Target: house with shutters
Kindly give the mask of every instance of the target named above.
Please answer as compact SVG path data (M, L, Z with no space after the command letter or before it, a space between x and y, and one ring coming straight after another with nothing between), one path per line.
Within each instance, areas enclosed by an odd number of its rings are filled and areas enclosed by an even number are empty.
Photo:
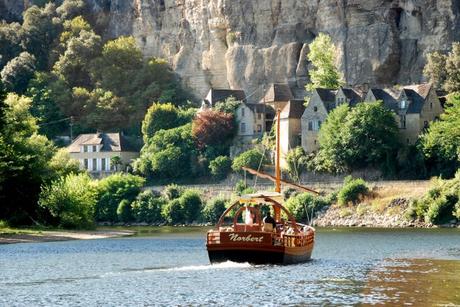
M133 160L139 156L139 152L129 143L121 133L95 133L91 134L80 134L67 148L71 158L78 160L80 163L80 168L83 170L87 170L92 175L98 177L117 171L124 170ZM119 157L120 165L113 165L112 161L114 157Z
M232 97L236 99L234 100L245 102L246 100L246 96L244 90L223 89L211 88L206 96L203 100L201 106L199 110L200 111L214 107L218 102L223 102L228 98Z
M431 122L437 120L443 112L442 103L438 96L438 94L432 84L419 84L417 85L405 86L399 89L370 89L366 96L366 101L375 101L379 100L383 102L385 106L394 111L396 120L400 129L402 142L409 145L415 144L419 136L424 130L428 128Z
M286 167L286 157L289 151L301 145L301 118L304 112L305 108L304 103L306 102L303 100L290 99L280 113L280 148L281 160L280 158L281 167Z

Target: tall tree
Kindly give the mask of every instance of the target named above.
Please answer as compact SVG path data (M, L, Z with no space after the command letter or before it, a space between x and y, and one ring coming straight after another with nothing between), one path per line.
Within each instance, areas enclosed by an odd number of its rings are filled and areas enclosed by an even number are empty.
M207 146L212 146L221 145L229 142L230 141L234 131L233 126L233 115L212 110L206 110L197 114L197 115L193 122L192 129L192 133L197 141L198 148L203 149Z
M1 73L1 77L3 82L9 90L20 94L24 93L28 85L30 80L33 76L35 71L35 57L27 52L22 52L19 56L13 59L2 69Z
M307 57L312 64L314 68L309 70L310 79L311 83L307 84L307 90L310 91L315 88L329 88L334 89L339 87L342 83L342 77L336 66L337 60L337 50L332 41L331 37L321 32L309 46L310 50Z
M427 62L425 65L423 72L424 76L438 89L442 88L446 78L446 56L438 51L427 54Z
M433 122L426 133L421 138L423 151L427 160L428 167L431 169L431 174L436 175L440 174L445 177L452 177L460 166L460 93L450 94L445 107L445 113L441 115L440 121Z
M456 92L460 92L460 42L455 42L452 46L452 51L448 55L446 61L446 72L447 74L445 83L444 88L447 92L451 93Z

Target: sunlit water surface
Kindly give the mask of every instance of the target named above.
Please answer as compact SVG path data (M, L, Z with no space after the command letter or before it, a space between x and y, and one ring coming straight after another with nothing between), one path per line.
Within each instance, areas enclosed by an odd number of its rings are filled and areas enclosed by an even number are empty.
M245 305L302 305L315 306L384 304L389 305L410 304L416 306L439 305L460 305L460 230L420 230L324 229L317 231L316 244L312 261L304 264L285 266L253 266L246 264L226 263L210 266L205 248L205 234L203 230L190 233L168 234L154 234L144 237L29 244L0 245L0 306L87 306L216 305L236 306Z

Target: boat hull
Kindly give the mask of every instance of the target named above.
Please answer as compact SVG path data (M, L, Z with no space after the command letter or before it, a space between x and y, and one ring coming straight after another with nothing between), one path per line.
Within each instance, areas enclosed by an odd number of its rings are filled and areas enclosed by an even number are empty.
M237 248L230 248L226 249L224 248L214 249L208 247L208 254L211 263L219 263L227 261L256 264L293 264L306 262L311 259L312 248L304 248L300 249L296 248L287 249L287 248L261 250L259 249Z

